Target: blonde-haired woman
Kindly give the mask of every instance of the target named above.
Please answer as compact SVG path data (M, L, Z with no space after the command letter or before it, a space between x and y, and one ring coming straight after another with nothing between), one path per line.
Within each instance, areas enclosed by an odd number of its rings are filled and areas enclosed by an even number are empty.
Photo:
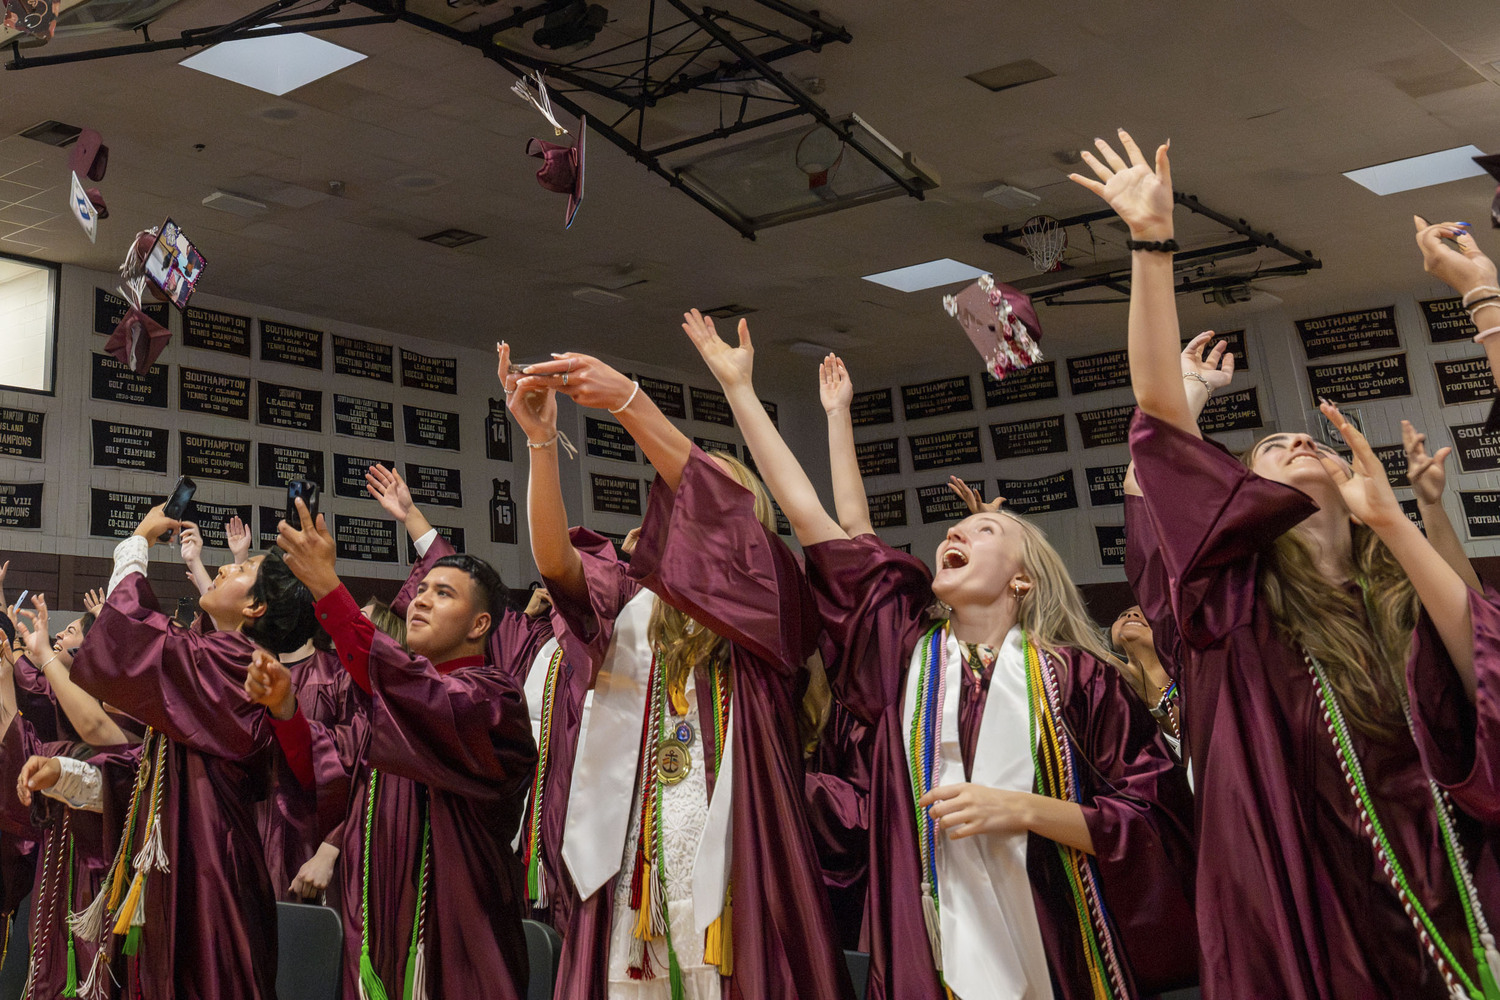
M1150 718L1127 688L1056 552L1033 524L1001 511L981 511L951 527L936 553L937 572L867 533L852 538L823 509L809 481L759 404L751 379L754 358L747 325L740 323L740 346L732 349L696 311L686 316L685 329L722 385L758 466L801 542L829 635L838 650L831 672L835 694L849 712L874 728L869 795L870 876L865 925L872 960L867 995L882 1000L1132 997L1195 981L1196 951L1187 885L1192 867L1189 790ZM839 520L865 526L851 427L845 410L829 422Z
M1496 996L1486 915L1500 896L1493 865L1467 866L1479 831L1449 806L1424 773L1405 715L1403 669L1421 598L1448 648L1471 648L1461 577L1399 512L1383 470L1360 435L1327 403L1323 409L1355 451L1354 467L1305 433L1274 433L1259 440L1242 462L1200 436L1188 393L1201 398L1208 381L1183 368L1174 296L1172 192L1166 145L1157 150L1155 168L1122 130L1123 156L1102 140L1084 157L1099 180L1075 179L1104 197L1130 228L1133 246L1129 343L1131 375L1139 409L1130 437L1143 511L1128 536L1135 591L1149 619L1181 637L1173 662L1180 675L1196 790L1199 838L1198 906L1205 998L1423 998Z
M579 903L570 912L556 995L578 1000L715 1000L721 998L847 1000L852 994L803 807L801 707L809 676L804 666L820 634L816 609L794 556L777 536L771 503L753 473L726 455L708 456L677 431L633 381L593 357L569 354L529 368L523 378L509 372L509 347L499 346L499 371L531 457L527 499L533 554L565 629L568 660L593 694L588 725L573 766L562 852ZM611 410L658 471L637 546L625 565L604 538L579 528L569 533L558 475L555 392L567 393L580 405Z

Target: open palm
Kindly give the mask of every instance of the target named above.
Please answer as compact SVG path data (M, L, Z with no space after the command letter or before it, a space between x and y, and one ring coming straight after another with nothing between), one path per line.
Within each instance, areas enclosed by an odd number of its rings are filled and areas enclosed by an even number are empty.
M1362 433L1344 417L1335 404L1325 401L1319 407L1351 449L1352 461L1347 479L1344 467L1333 458L1322 458L1323 465L1338 485L1345 502L1352 514L1376 532L1405 518L1390 484L1387 472Z
M732 387L751 384L754 353L747 321L742 318L738 325L739 347L732 347L722 339L717 332L712 318L704 316L699 310L693 309L684 314L683 328L717 380L726 390Z
M1136 239L1163 240L1172 237L1173 193L1167 143L1160 146L1156 153L1154 169L1146 160L1140 148L1122 128L1118 133L1121 145L1129 159L1128 163L1103 138L1095 141L1100 156L1085 150L1080 155L1097 177L1097 181L1075 173L1069 178L1094 192L1109 204L1127 225Z

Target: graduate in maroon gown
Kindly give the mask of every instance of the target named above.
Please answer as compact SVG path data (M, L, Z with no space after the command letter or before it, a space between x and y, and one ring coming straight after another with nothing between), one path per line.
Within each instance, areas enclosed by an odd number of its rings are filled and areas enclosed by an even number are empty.
M733 349L696 310L683 325L723 387L753 454L804 547L809 574L835 647L834 690L845 706L875 729L869 794L870 872L865 931L872 954L868 995L881 998L1126 997L1193 982L1196 970L1190 891L1192 855L1187 784L1146 711L1132 698L1057 554L1033 525L1001 511L981 511L952 528L937 553L938 574L866 532L849 539L843 523L862 529L869 518L849 513L864 503L849 420L832 420L830 442L840 520L828 517L802 469L762 410L750 379L753 355L746 322ZM929 616L937 597L948 609Z
M1363 439L1330 404L1323 408L1355 453L1353 467L1305 434L1281 433L1262 438L1242 462L1200 437L1184 385L1199 376L1182 370L1173 278L1173 200L1165 145L1152 168L1130 136L1120 133L1126 157L1099 140L1099 155L1083 154L1099 181L1074 178L1099 194L1122 216L1134 239L1129 334L1131 377L1140 410L1132 427L1131 448L1145 516L1130 523L1132 586L1153 626L1175 628L1182 644L1168 664L1178 671L1195 782L1199 838L1198 911L1206 998L1438 997L1491 995L1485 916L1500 900L1492 869L1468 867L1478 831L1462 816L1453 819L1425 775L1404 716L1403 667L1420 596L1449 651L1469 642L1467 617L1450 613L1450 595L1465 583L1398 510L1385 473Z
M219 628L208 636L176 625L159 608L145 577L149 548L159 537L180 527L157 506L144 516L135 534L117 545L108 599L73 662L72 677L86 692L151 726L143 746L130 753L99 755L89 765L56 757L34 757L22 768L22 796L56 786L74 808L103 808L105 831L123 830L102 890L76 924L79 936L106 943L99 955L109 955L116 940L131 957L128 986L148 1000L270 1000L274 995L276 943L274 897L256 830L253 806L265 793L273 736L262 710L245 699L241 689L251 655L257 648L277 653L300 647L316 628L307 591L274 555L225 566L201 604ZM81 995L97 996L107 972L97 961L79 986ZM135 780L124 798L109 773L125 767Z
M592 357L565 353L518 378L508 372L509 348L499 345L499 364L511 407L532 454L527 496L534 555L569 634L586 645L593 698L587 735L575 761L563 855L581 900L565 938L557 995L586 1000L609 998L848 998L851 992L805 814L800 713L819 625L801 570L775 532L770 500L742 464L702 453L624 376ZM569 529L558 480L555 390L584 406L610 409L659 472L638 542L627 568L598 536Z
M311 726L298 709L284 667L262 656L245 688L282 720L277 733L293 769L306 783L317 772L352 768L352 801L363 804L365 821L344 823L346 955L345 996L425 998L479 996L515 1000L525 994L528 968L523 930L524 886L520 865L510 845L536 755L520 687L513 675L486 661L489 634L503 621L504 588L492 567L469 555L442 557L422 579L407 611L408 653L366 620L335 572L335 545L320 514L315 526L300 500L301 530L282 522L279 542L290 566L317 599L317 620L335 641L341 664L367 700L344 741L344 759L332 762L313 760ZM348 759L350 745L365 758L368 768Z

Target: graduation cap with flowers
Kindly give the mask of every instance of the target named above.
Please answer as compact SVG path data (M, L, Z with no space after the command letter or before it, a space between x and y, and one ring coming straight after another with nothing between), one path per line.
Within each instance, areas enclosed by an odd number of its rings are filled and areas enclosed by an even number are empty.
M145 271L145 260L156 240L157 230L153 228L137 233L120 271L122 282L117 288L130 307L105 344L106 350L129 368L141 374L147 373L165 348L171 337L170 331L145 314L141 307L142 295L150 283Z
M1017 288L995 281L991 275L985 274L957 295L944 296L943 305L948 314L956 318L983 359L990 374L999 381L1009 373L1026 368L1042 359L1043 355L1037 343L1041 336L1040 325L1031 299Z

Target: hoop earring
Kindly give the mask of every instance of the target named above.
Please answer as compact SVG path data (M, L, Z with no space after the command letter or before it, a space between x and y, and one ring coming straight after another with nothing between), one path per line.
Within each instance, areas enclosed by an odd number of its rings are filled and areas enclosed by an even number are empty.
M1024 595L1024 591L1020 588L1018 583L1012 582L1012 589L1014 597L1017 601L1021 600Z

